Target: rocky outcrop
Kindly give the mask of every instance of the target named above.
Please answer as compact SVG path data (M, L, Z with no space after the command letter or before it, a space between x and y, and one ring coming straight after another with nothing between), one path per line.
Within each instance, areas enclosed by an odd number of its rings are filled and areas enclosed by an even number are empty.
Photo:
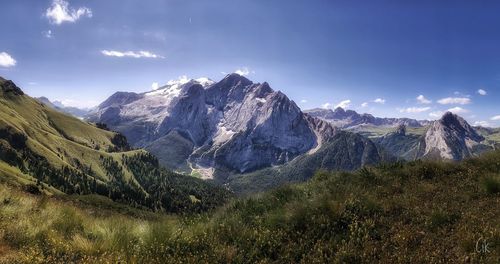
M2 80L0 80L0 88L3 94L8 95L24 95L24 93L19 87L15 85L15 83L10 80L6 80L2 78Z
M482 136L461 117L448 111L443 115L441 119L432 122L423 135L419 135L406 133L406 127L400 126L393 132L388 133L382 137L374 139L375 142L391 153L401 158L408 160L425 159L448 160L452 160L456 161L475 156L492 149L491 144L486 144L484 136Z
M446 112L440 120L435 121L429 128L424 136L424 143L421 147L422 157L432 158L436 157L449 160L462 160L462 159L474 156L482 149L481 142L485 139L480 135L462 118L450 112Z

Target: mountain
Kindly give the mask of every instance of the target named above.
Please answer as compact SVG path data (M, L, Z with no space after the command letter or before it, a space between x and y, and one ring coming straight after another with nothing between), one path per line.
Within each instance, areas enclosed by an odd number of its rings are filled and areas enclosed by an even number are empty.
M225 190L198 179L173 173L160 168L157 159L146 151L140 150L132 150L124 136L115 132L104 130L58 111L24 94L22 90L11 81L0 79L0 181L17 186L24 186L33 192L42 192L53 195L68 194L97 194L108 197L113 200L139 207L170 212L183 212L207 210L223 202L229 195Z
M284 164L321 147L323 141L336 134L335 129L326 122L317 123L319 119L304 114L297 105L284 94L271 88L268 83L254 83L246 78L237 74L230 74L218 82L202 79L171 82L159 89L141 94L120 92L113 95L104 102L89 116L89 120L105 124L114 130L119 131L127 136L133 146L146 148L158 157L161 163L167 167L179 170L190 171L203 178L214 178L222 183L233 174L249 173L263 168ZM351 164L350 168L357 168L360 164Z
M422 159L431 159L452 160L456 161L480 155L486 151L495 149L496 142L493 140L486 140L476 129L471 126L461 117L448 111L443 115L441 119L434 121L428 126L422 135L419 135L406 133L406 126L399 127L396 132L391 132L379 138L374 138L373 140L391 153L408 160Z
M88 114L89 114L90 110L86 109L77 108L77 107L66 106L59 101L51 101L46 97L37 97L36 100L52 108L79 118L83 118Z
M226 186L232 191L238 194L247 194L272 189L285 184L296 182L302 182L308 180L318 171L352 171L367 166L372 166L382 163L396 161L396 158L383 150L370 140L358 134L337 130L333 136L329 137L323 142L321 147L304 155L302 155L285 164L268 168L245 174L240 174L234 175L227 181Z
M359 114L352 110L345 110L339 107L334 110L330 109L317 108L303 111L311 116L316 117L329 122L336 126L340 128L347 129L357 127L355 126L368 125L381 126L396 127L400 125L405 125L409 127L421 127L429 123L426 121L419 121L414 119L404 118L383 118L375 117L370 114Z
M437 157L439 158L451 160L460 160L474 156L492 148L480 143L486 139L477 133L464 119L457 115L450 112L448 112L443 115L441 119L434 122L427 131L424 137L424 145L422 145L423 152L422 156L429 158Z

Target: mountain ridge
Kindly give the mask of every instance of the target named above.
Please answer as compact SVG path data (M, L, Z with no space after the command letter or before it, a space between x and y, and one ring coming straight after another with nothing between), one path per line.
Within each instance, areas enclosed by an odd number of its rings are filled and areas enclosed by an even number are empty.
M108 124L111 128L125 134L136 147L144 147L158 156L165 166L200 173L204 179L214 177L223 182L232 176L227 175L246 173L269 167L285 164L300 156L317 151L328 137L332 137L339 131L328 123L305 113L281 91L274 91L267 82L255 83L238 74L229 74L219 81L203 85L195 80L186 81L180 84L174 83L153 91L138 94L117 93L109 98L90 116L89 120ZM174 159L162 160L162 156L176 154Z
M419 120L407 118L384 118L376 117L368 113L360 114L353 110L346 110L338 106L335 110L330 109L318 108L304 110L304 112L314 117L322 119L331 123L335 126L337 126L344 129L348 129L360 125L364 125L387 126L395 127L399 125L405 125L411 127L421 127L426 125L430 122L426 120Z
M113 200L133 206L153 210L169 212L184 212L205 211L221 203L230 196L228 192L207 182L187 176L176 174L159 167L157 159L144 150L131 150L125 137L119 133L102 129L54 109L26 95L11 81L0 80L0 170L3 176L1 180L9 182L14 185L27 186L33 192L42 192L49 195L70 194L96 194L108 197ZM194 202L195 198L202 202ZM2 173L18 171L14 173Z

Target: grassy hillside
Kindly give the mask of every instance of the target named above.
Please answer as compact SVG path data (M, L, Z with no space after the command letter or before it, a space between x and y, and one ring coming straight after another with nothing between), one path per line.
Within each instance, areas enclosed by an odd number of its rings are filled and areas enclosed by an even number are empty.
M36 196L1 186L0 191L0 263L66 263L70 262L101 263L127 262L132 263L245 263L500 263L500 163L500 151L459 163L408 162L367 168L351 173L336 173L320 172L307 183L285 186L258 196L236 199L213 213L180 217L144 214L139 211L118 214L111 202L106 202L108 210L93 206L106 201L88 202L49 199L45 196Z
M157 159L144 150L131 150L125 138L120 134L103 129L52 109L24 94L13 82L2 79L0 85L0 173L4 175L1 180L14 185L22 185L34 192L43 192L50 195L71 194L99 194L130 205L171 212L181 212L206 210L222 203L229 195L227 191L197 179L176 174L160 168Z

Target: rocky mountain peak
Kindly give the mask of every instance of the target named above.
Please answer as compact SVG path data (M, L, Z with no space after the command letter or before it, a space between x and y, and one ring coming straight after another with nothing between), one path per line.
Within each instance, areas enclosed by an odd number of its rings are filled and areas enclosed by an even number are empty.
M104 108L109 107L115 105L122 105L130 103L141 98L139 94L131 92L116 92L98 106L98 108Z
M10 80L6 80L2 78L1 82L0 80L0 85L1 91L5 94L20 95L24 95L24 93L19 87L15 85L15 83Z
M225 76L219 83L224 86L238 86L236 85L247 86L252 84L254 83L245 77L236 73L232 73Z
M477 149L480 143L485 138L480 135L461 117L450 112L448 112L443 115L441 119L434 121L424 136L424 143L425 148L423 157L434 158L438 157L440 158L452 160L460 160L475 155Z
M341 107L337 107L334 111L334 113L338 115L344 114L347 112Z
M400 124L397 128L395 132L397 134L402 135L406 135L406 125L404 124Z
M442 126L446 128L451 131L458 136L470 138L472 140L477 141L481 141L485 138L480 135L468 124L466 120L459 116L450 112L446 112L442 117L442 118L435 123L435 126Z

